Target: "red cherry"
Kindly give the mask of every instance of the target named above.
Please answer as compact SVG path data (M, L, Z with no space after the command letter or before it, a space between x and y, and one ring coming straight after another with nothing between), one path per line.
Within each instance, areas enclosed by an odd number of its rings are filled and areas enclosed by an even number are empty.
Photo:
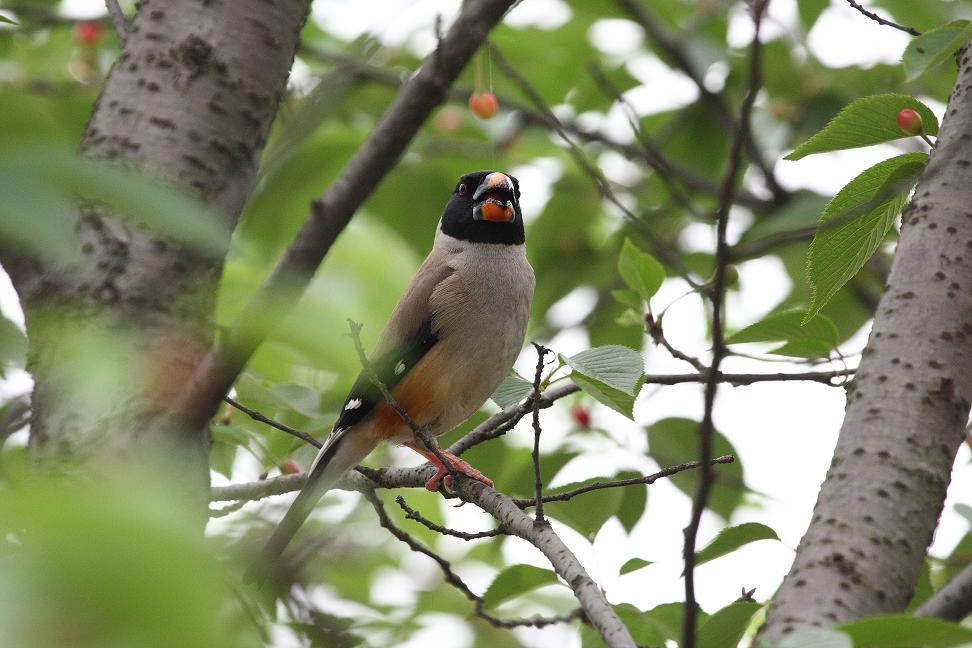
M920 135L923 131L922 119L919 113L912 109L908 108L904 108L899 111L897 115L897 122L901 130L911 135Z
M103 33L103 28L98 22L92 21L78 21L74 27L73 34L75 42L81 45L91 46L96 44L101 40Z
M298 474L302 472L301 466L293 459L286 459L279 464L280 473L286 475L291 474Z
M495 115L498 109L498 101L495 96L490 92L486 91L481 93L474 93L469 100L469 105L470 109L474 114L483 119L490 119Z
M585 406L577 405L571 409L571 415L577 425L582 428L589 429L591 420L590 412Z

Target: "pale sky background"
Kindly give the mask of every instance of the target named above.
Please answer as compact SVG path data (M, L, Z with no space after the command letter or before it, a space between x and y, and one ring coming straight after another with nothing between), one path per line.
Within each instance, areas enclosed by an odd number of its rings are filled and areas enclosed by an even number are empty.
M720 389L715 412L716 427L731 439L745 468L747 485L766 497L752 497L734 515L730 523L763 522L777 531L783 542L761 541L697 569L697 588L703 609L712 612L739 597L740 587L755 588L758 601L772 594L789 568L795 548L806 528L819 487L831 458L844 410L844 390L811 383L766 384ZM630 537L616 520L605 525L592 545L570 529L554 522L557 530L614 603L630 602L643 609L684 598L681 570L682 531L690 516L690 500L663 479L649 488L648 511ZM645 389L636 406L637 425L600 405L593 410L594 425L607 429L629 450L621 451L592 434L585 457L568 465L551 486L629 467L649 473L658 469L643 453L647 444L642 426L667 416L702 417L702 390L696 385ZM433 22L439 12L448 25L460 3L446 0L384 0L368 2L315 0L312 17L350 40L367 31L389 44L410 47L422 55L434 47ZM898 62L909 37L868 20L842 2L832 2L806 38L811 53L830 67ZM777 178L788 189L808 188L830 196L864 168L901 151L890 144L776 163ZM730 293L727 310L731 329L759 320L788 293L789 282L779 261L766 257L739 266L741 292ZM692 103L698 91L686 77L645 54L629 60L629 71L645 84L625 94L643 115ZM688 288L680 279L669 279L651 302L656 311L678 300L665 317L667 335L676 348L707 357L705 320L698 297L681 298ZM971 502L972 483L968 447L962 447L932 554L945 556L967 530L969 524L951 509L957 501ZM403 550L400 570L387 570L373 587L386 601L409 601L416 586L435 586L438 570L428 559ZM593 306L591 291L580 288L550 310L550 319L569 328L548 343L566 356L589 346L585 331L575 326ZM547 159L510 170L522 181L524 212L528 220L540 212L561 169L559 161ZM644 41L640 29L627 20L604 20L594 24L587 37L599 50L626 60ZM555 28L571 17L570 7L560 0L525 0L507 18L508 24ZM452 617L430 614L419 618L428 627L405 646L416 648L448 631L452 647L463 648L471 643L470 628ZM789 38L800 30L795 0L772 0L763 39ZM577 648L575 631L555 626L543 630L517 629L521 641L532 647ZM566 412L546 410L542 444L547 448L556 448L571 425ZM623 182L640 176L645 170L611 153L598 159L609 178ZM470 506L448 510L448 525L464 529L488 528L490 521L483 512ZM731 372L801 371L805 368L787 363L767 364L733 356L722 367ZM645 361L648 373L689 372L692 368L649 345ZM751 22L738 2L731 11L730 45L744 47L753 35ZM503 543L506 560L550 566L535 548L513 538ZM624 114L617 108L606 117L582 116L617 138L632 139ZM684 243L694 249L714 249L714 232L699 223L686 229ZM460 574L478 592L486 588L496 572L484 564L460 568ZM72 17L93 17L104 13L102 0L66 0L62 5ZM14 321L23 322L9 279L0 282L0 309ZM318 604L337 613L361 613L361 608L340 604L322 588ZM648 559L656 564L628 575L618 576L619 567L631 557ZM0 384L2 394L29 390L29 379L21 373ZM725 63L717 62L705 73L706 84L717 91L726 73ZM720 520L706 513L700 535L701 547L721 528ZM527 421L507 436L525 449L533 442ZM866 343L867 329L859 332L840 350L853 357ZM446 539L445 556L462 556L467 548L461 540ZM739 236L747 216L734 211L729 236ZM257 468L243 461L236 479L255 479ZM518 367L531 375L535 356L525 351ZM313 82L305 68L297 68L294 82L303 86ZM393 453L399 464L415 464L414 452ZM784 153L769 133L768 144L778 160ZM277 646L293 646L293 639L282 632L277 637ZM944 105L922 97L940 118ZM357 495L341 494L346 507L357 503Z

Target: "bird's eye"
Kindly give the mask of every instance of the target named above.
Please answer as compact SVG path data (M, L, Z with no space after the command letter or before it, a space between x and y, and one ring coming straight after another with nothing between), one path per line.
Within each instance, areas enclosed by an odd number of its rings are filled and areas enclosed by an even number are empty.
M461 196L466 194L468 189L467 190L467 185L464 183L460 183L457 190L457 193Z

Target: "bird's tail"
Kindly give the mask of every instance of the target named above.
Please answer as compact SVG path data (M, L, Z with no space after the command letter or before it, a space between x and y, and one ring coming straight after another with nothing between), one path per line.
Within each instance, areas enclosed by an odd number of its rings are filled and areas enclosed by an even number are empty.
M318 501L348 470L357 464L369 454L372 448L346 435L340 435L325 445L312 466L306 483L265 546L260 557L248 570L244 578L246 582L255 582L262 585L272 573L281 555L311 512Z

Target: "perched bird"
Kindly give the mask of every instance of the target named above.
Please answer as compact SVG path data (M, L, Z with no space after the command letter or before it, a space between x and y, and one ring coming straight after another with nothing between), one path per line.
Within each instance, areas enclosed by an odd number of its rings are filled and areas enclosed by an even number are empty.
M403 410L433 438L447 432L476 412L509 372L523 344L535 282L534 274L525 254L525 237L518 180L496 171L480 171L462 175L446 205L435 236L433 247L393 312L368 362ZM266 546L263 555L264 569L279 557L321 496L347 471L361 461L382 441L405 445L420 453L438 468L425 487L436 491L443 479L450 486L449 468L443 465L386 401L364 370L356 380L330 433L309 471L308 480ZM493 486L491 481L459 457L440 451L455 471Z

